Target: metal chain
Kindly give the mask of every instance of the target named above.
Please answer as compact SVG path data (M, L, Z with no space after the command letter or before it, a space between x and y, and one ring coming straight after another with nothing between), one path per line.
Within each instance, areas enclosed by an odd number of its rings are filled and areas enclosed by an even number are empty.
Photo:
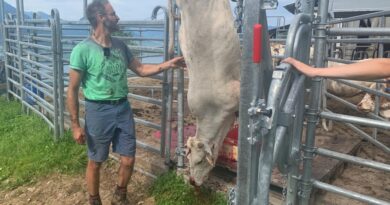
M237 4L234 10L234 14L236 15L236 18L234 23L238 33L241 33L242 32L242 28L243 22L242 24L243 10L243 0L237 0Z
M286 201L287 191L287 178L288 180L287 174L283 174L282 177L282 201Z
M234 187L230 189L228 195L228 205L235 205L236 203L236 190Z

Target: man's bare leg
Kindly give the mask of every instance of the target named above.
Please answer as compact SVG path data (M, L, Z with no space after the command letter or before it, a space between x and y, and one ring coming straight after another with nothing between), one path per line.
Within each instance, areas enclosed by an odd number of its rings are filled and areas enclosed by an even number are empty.
M135 160L135 158L133 157L121 156L120 159L120 166L118 172L118 179L117 183L111 203L113 205L126 204L130 203L129 202L127 198L127 186L132 174L134 166Z
M90 196L98 196L99 194L99 188L100 172L101 162L96 162L92 160L89 160L87 165L86 176L87 186L87 190Z
M118 179L117 186L122 187L127 187L129 181L133 172L134 167L135 159L134 157L122 156L120 158L120 166L118 172Z

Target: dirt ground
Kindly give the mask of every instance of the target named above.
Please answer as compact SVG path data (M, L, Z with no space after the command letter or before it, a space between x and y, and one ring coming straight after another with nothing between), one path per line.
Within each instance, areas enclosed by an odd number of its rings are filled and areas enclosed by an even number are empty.
M78 205L87 204L87 195L85 180L83 174L72 176L67 176L54 173L54 174L45 177L33 184L23 186L11 191L0 191L0 204L5 205L43 204L52 205L62 204L67 205ZM376 170L355 165L345 165L338 175L331 179L331 183L342 187L379 198L386 201L390 201L390 173ZM128 194L133 204L140 205L151 205L155 204L153 198L148 196L148 190L154 179L139 172L135 171L128 187ZM102 170L100 187L103 204L110 204L111 194L115 185L116 173L118 163L112 159L105 163ZM158 106L131 100L132 106L135 116L150 119L152 122L160 124L160 118L161 112ZM390 156L367 142L363 142L357 152L357 156L385 163L390 164ZM320 192L314 204L338 205L365 204L360 202L342 197L332 194ZM230 172L230 177L222 176L215 176L205 185L213 187L217 190L227 192L229 187L222 185L234 186L234 178ZM155 130L141 126L137 126L137 138L143 141L146 141L156 148L159 146L159 140L155 134ZM131 92L138 93L143 93L156 98L160 97L161 93L159 89L145 91L145 89L133 88ZM143 80L133 79L131 83L150 85L159 85L160 83L154 80ZM377 138L383 143L390 147L390 136L386 133L381 135ZM186 123L193 123L192 117L186 117ZM137 155L142 153L137 151ZM185 114L189 111L186 109Z

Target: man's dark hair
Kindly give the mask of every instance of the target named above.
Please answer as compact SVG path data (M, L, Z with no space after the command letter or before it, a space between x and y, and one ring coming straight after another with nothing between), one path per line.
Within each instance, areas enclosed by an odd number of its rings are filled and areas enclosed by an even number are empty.
M97 16L97 14L101 14L101 15L105 14L105 10L104 5L110 2L107 0L94 0L93 2L88 5L86 13L88 19L90 23L93 28L96 28L97 24L96 14Z

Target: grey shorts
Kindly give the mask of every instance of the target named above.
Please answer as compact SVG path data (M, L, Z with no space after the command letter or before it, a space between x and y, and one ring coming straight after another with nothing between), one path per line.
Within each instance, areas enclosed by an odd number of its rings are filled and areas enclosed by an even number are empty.
M121 155L124 156L134 157L136 152L136 146L135 125L132 111L129 103L126 99L126 101L116 105L104 104L86 101L85 128L88 150L88 155L89 159L98 162L104 162L108 157L110 144L112 144L112 151Z

